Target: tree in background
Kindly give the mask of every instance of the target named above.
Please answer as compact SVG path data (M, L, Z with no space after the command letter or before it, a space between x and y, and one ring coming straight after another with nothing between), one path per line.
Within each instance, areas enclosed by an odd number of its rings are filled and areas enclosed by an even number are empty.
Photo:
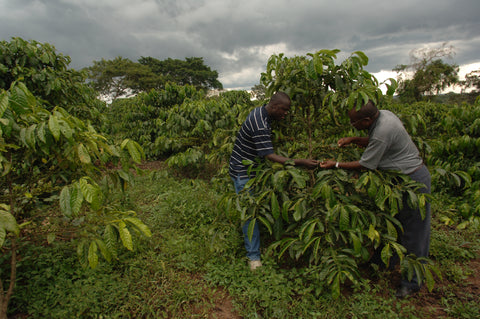
M193 57L187 58L183 61L178 59L173 59L169 58L163 61L150 57L142 57L139 61L140 64L147 66L151 69L153 73L162 75L165 79L166 82L172 82L181 85L193 85L197 90L206 89L221 89L223 88L222 84L218 81L218 72L205 65L202 57Z
M465 82L464 81L465 88L473 88L474 91L478 93L479 91L480 93L480 70L474 70L466 75Z
M256 99L262 101L260 100L265 100L266 96L265 98L266 87L262 84L257 84L251 88L251 95Z
M448 87L459 83L458 74L459 69L458 65L444 62L441 58L446 57L451 59L454 54L453 46L447 46L445 42L438 48L425 48L414 50L410 53L411 64L407 65L398 65L393 71L399 72L397 92L402 102L408 103L422 100L424 96L429 95L438 94L443 90ZM412 77L408 78L406 74L410 72L414 73Z
M164 86L165 81L162 76L154 73L149 67L122 57L117 57L112 60L107 60L103 59L99 61L94 61L92 66L87 68L87 70L91 86L100 93L104 95L110 96L114 99L125 95L134 94L154 88L156 89Z
M94 61L92 66L86 68L90 85L102 95L110 96L115 99L121 96L143 92L147 92L152 89L161 90L165 88L166 83L170 82L180 85L193 85L197 90L220 89L224 88L218 80L218 72L205 65L202 58L197 57L187 58L184 61L176 59L168 59L163 61L150 57L142 57L138 62L134 62L126 58L118 57L113 60L108 60Z

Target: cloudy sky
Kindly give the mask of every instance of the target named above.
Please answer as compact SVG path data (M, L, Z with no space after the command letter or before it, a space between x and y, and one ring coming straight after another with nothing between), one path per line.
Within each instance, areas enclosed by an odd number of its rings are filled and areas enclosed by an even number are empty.
M79 69L103 58L109 60L119 56L136 61L141 57L153 57L161 60L169 58L203 57L206 64L219 72L219 79L225 88L249 89L259 82L261 72L265 71L266 62L272 54L283 53L287 56L303 55L323 49L341 49L337 63L358 49L369 57L368 71L375 74L379 80L397 65L410 63L409 53L413 50L426 47L437 48L445 42L454 47L455 53L454 59L444 61L462 66L461 75L472 69L480 69L480 0L329 0L85 0L0 0L0 40L9 41L13 37L50 43L60 52L71 57L71 67ZM468 68L464 66L474 64Z

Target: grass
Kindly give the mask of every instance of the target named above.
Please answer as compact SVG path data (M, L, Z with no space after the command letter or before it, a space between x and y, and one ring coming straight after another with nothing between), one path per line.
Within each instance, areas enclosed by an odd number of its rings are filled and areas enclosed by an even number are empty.
M153 238L142 240L137 252L125 252L112 264L103 264L95 270L81 268L76 259L73 243L58 241L50 246L23 246L18 271L19 276L16 291L10 305L10 316L34 318L456 318L474 318L480 315L478 300L478 284L470 281L478 275L480 263L473 263L478 257L480 242L477 232L446 227L434 220L432 233L431 254L442 271L443 279L438 281L432 293L423 289L416 297L398 301L394 296L394 287L399 274L388 272L376 272L366 268L362 270L365 280L356 286L346 284L339 299L333 299L323 285L316 280L315 268L295 267L294 263L281 263L266 255L263 261L265 266L253 273L247 268L239 222L236 216L226 216L217 206L222 192L229 191L231 186L228 180L209 183L199 180L174 178L166 171L159 171L149 176L139 176L134 187L130 188L125 199L126 206L137 211L153 233Z

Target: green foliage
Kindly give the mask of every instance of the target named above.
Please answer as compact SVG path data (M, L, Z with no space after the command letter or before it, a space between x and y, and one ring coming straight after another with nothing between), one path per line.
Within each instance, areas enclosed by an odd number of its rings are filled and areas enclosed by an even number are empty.
M440 58L447 57L452 57L454 53L452 46L447 46L444 42L439 48L427 49L424 48L411 51L411 63L408 65L399 65L393 70L399 72L399 79L398 94L401 101L405 103L409 103L421 101L424 97L438 94L447 87L459 83L458 74L459 69L458 65L446 63ZM409 77L405 73L410 70L413 72L413 76Z
M93 65L85 69L88 73L88 77L90 81L90 85L98 92L104 95L112 96L113 100L125 95L149 90L155 88L159 88L163 86L165 82L161 74L154 74L151 69L146 66L133 62L126 58L118 57L112 60L107 60L103 59L99 61L93 61Z
M142 65L148 66L154 74L162 75L165 78L165 82L172 82L181 85L193 85L197 90L208 89L221 89L223 88L222 84L218 81L218 72L210 69L211 68L205 65L202 57L195 57L185 58L185 61L169 58L163 61L150 57L143 57L138 61Z
M218 97L206 98L192 86L180 86L173 84L168 84L164 90L140 94L138 97L126 100L118 100L111 105L108 113L111 120L106 125L106 130L117 138L122 139L128 138L137 141L145 151L147 159L155 159L171 156L167 163L172 167L181 168L188 166L194 168L201 168L208 161L224 161L230 154L237 128L242 117L245 117L252 105L248 92L232 91L223 93Z
M228 206L239 211L242 221L249 220L261 223L275 239L268 248L280 259L286 253L293 259L305 258L311 264L320 265L320 280L328 282L335 296L339 296L340 285L347 279L354 283L360 280L358 264L368 261L372 252L380 248L383 262L388 266L390 258L394 253L403 259L405 249L397 242L398 233L402 231L400 223L394 218L402 206L402 196L407 195L410 207L420 207L422 211L427 199L425 194L417 194L416 189L423 187L404 175L377 171L364 172L357 178L356 173L339 170L319 170L313 179L303 170L289 165L283 166L276 163L268 167L260 168L255 178L251 179L239 196L233 195L232 201L237 204Z
M313 139L317 132L318 124L325 123L326 110L330 113L332 119L336 121L344 116L348 110L354 107L359 107L370 99L376 102L383 101L383 96L375 77L362 68L368 64L368 58L363 52L357 51L339 65L335 63L339 50L321 50L315 53L309 53L305 56L297 56L289 59L282 54L271 56L267 64L267 70L261 75L261 82L266 88L266 95L270 96L277 91L283 91L289 95L293 103L292 115L289 119L288 129L283 129L284 134L296 135L302 132L306 137L302 139L307 143L308 155L312 157ZM388 85L388 95L393 95L396 85L395 80L391 79Z
M478 192L480 175L479 139L480 135L479 127L480 123L477 119L480 115L480 107L466 104L460 105L446 105L435 103L421 102L410 105L400 104L393 104L389 106L400 115L410 133L414 136L414 140L423 154L424 159L432 174L432 192L441 194L445 198L449 198L450 205L444 206L440 211L441 219L448 225L457 224L460 228L480 226L480 193Z
M432 239L432 255L442 272L443 277L452 280L450 287L443 283L434 289L432 294L421 291L420 300L427 299L434 304L422 307L415 297L399 300L394 297L390 272L362 273L365 278L350 286L348 279L337 299L333 299L326 282L319 280L321 265L308 265L300 261L291 262L279 261L266 254L263 259L264 266L252 273L246 264L238 214L229 214L217 206L219 198L225 187L196 180L175 180L165 171L157 171L153 176L135 176L135 187L129 188L126 195L131 200L128 206L142 213L141 217L150 228L154 236L141 242L137 253L121 252L112 264L101 264L94 270L79 266L72 244L58 241L47 247L28 246L24 251L19 268L19 278L10 311L11 316L28 315L33 318L63 318L72 314L82 317L129 317L189 318L227 315L220 310L234 312L238 317L313 318L395 318L432 317L443 311L450 314L448 318L462 317L461 311L465 311L464 317L472 317L479 312L472 302L476 297L466 292L472 271L465 266L475 256L479 246L477 232L468 229L451 232L435 223ZM231 301L231 306L223 308L227 301ZM118 192L115 197L125 197ZM9 267L1 266L3 272ZM267 232L263 238L268 241Z
M0 41L0 89L7 90L17 81L21 81L33 95L42 101L46 109L50 111L57 106L66 109L70 114L91 122L97 126L103 119L101 112L104 108L104 103L96 99L96 94L90 87L85 84L86 73L67 68L71 61L70 57L57 53L55 47L47 43L42 44L36 41L26 41L20 38L13 38L10 42Z
M95 131L93 127L76 118L60 107L56 107L50 112L41 105L22 82L13 84L10 89L1 93L2 106L0 150L0 167L3 178L0 184L2 190L1 201L10 203L11 216L18 220L30 217L28 206L30 199L38 201L43 192L50 196L60 193L60 207L65 216L74 224L84 231L83 235L89 244L88 250L79 247L80 257L88 256L90 266L95 267L98 261L97 256L101 253L106 260L110 259L104 244L98 236L100 225L115 225L121 241L126 248L133 249L129 227L148 236L148 228L131 212L120 212L108 202L108 195L113 185L122 186L131 181L131 161L139 163L144 157L143 152L137 143L127 139L120 146L109 143L108 139ZM19 233L11 217L2 229ZM120 165L120 169L107 169L107 165ZM109 237L108 241L115 243L119 238Z
M107 96L111 96L113 100L126 95L134 94L144 92L148 92L153 89L159 91L166 88L169 82L181 86L191 85L198 90L218 89L222 89L222 85L218 80L218 72L211 69L204 64L203 58L199 57L186 58L185 61L170 58L163 61L150 57L141 57L138 62L134 62L126 58L118 57L112 60L107 60L93 61L93 65L85 69L88 74L88 78L92 87L100 93Z

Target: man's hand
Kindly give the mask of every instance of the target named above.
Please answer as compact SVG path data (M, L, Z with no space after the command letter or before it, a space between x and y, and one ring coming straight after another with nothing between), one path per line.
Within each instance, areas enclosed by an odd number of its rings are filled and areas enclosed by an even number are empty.
M299 165L304 166L308 168L314 168L318 166L319 165L319 161L318 160L308 159L295 159L294 161L296 165Z
M340 138L337 143L339 147L343 147L348 145L352 143L353 138L351 137L342 137L344 138Z
M325 160L327 161L324 161L320 163L320 167L326 169L330 169L335 167L336 161L329 160Z

